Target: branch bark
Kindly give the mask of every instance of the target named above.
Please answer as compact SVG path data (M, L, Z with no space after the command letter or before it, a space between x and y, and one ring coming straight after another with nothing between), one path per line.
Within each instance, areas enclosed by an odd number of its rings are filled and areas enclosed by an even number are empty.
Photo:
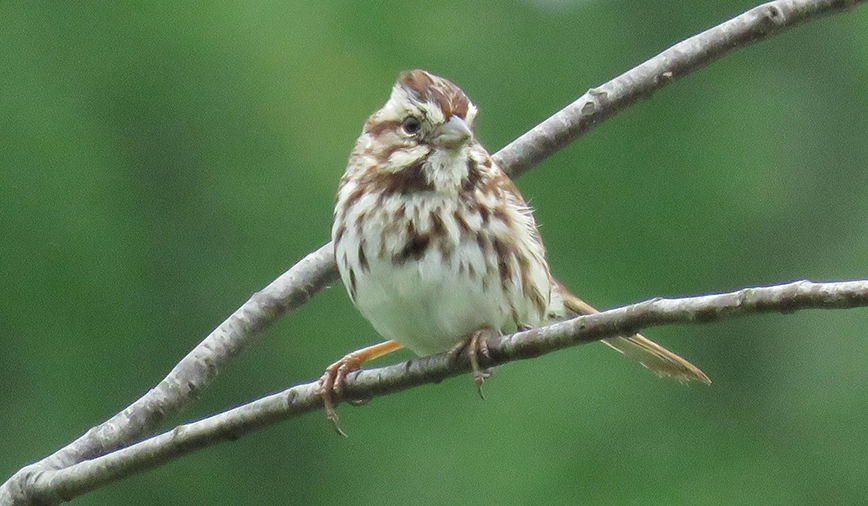
M301 306L322 288L338 278L330 242L306 257L261 291L255 294L197 346L155 387L144 396L107 421L93 428L71 443L45 459L21 469L0 487L0 506L10 504L32 504L35 497L50 497L49 503L65 499L64 493L48 493L50 483L59 483L55 478L61 470L128 446L155 431L167 418L176 414L210 384L222 368L253 342L257 334L281 316ZM512 176L516 177L639 99L650 97L653 92L731 52L801 23L827 14L843 12L867 0L777 0L756 7L739 16L677 44L644 63L599 87L590 90L577 100L495 154L496 162Z
M778 312L786 314L805 309L842 309L868 306L868 280L843 282L817 283L801 281L783 285L743 289L735 292L678 299L655 299L487 340L492 359L481 363L486 368L517 360L534 358L555 351L611 337L631 335L645 328L664 325L708 323L756 314ZM316 393L317 385L315 381L299 385L194 423L187 424L115 452L56 471L50 480L41 480L28 490L29 500L39 504L53 504L76 497L140 471L156 467L196 450L227 441L233 441L248 433L290 418L321 409L323 405ZM450 361L446 353L411 359L405 362L380 368L357 371L348 375L345 398L353 400L369 400L469 372L470 368L468 361Z

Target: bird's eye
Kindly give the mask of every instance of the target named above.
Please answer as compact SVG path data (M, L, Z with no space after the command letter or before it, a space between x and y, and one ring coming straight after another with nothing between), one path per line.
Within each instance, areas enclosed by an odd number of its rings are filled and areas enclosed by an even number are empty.
M402 123L402 127L405 133L409 135L415 135L420 130L421 126L421 122L419 118L415 116L409 116L404 119Z

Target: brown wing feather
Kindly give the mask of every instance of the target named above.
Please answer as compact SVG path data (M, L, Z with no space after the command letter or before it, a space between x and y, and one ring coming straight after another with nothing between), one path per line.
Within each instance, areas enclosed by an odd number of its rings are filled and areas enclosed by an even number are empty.
M659 376L671 378L681 382L697 381L708 385L712 381L699 369L684 359L639 334L628 337L620 337L602 340L602 342L632 359L636 360ZM583 315L597 313L598 311L571 293L559 282L555 281L563 301L565 309L575 315Z

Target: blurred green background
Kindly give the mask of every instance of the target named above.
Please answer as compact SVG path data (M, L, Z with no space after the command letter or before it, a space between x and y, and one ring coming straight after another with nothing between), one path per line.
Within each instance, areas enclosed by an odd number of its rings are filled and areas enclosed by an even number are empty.
M755 4L736 0L687 5L671 0L632 2L530 0L499 2L189 2L107 3L7 1L0 3L0 469L3 480L27 462L38 460L126 406L160 380L180 358L247 298L328 238L334 193L348 154L365 118L384 102L399 71L422 67L457 82L480 108L477 136L493 152L580 95L684 38L740 13ZM868 341L868 311L863 309L754 317L721 324L653 329L645 334L687 357L715 380L710 388L661 381L598 344L502 367L486 385L487 401L478 400L471 379L464 377L339 411L350 439L337 437L320 414L306 416L188 457L79 498L75 504L294 504L376 503L487 504L577 502L592 504L863 504L868 494ZM522 178L518 186L536 210L555 273L575 292L602 309L659 296L694 295L799 279L836 280L868 277L868 8L813 22L727 58L637 104ZM333 359L379 339L336 286L268 330L173 424L196 419L318 376Z

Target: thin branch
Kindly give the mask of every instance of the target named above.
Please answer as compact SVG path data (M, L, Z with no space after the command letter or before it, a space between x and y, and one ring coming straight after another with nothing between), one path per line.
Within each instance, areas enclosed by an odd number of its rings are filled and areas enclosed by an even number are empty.
M28 490L35 487L42 489L55 470L94 458L130 444L155 431L167 418L176 414L212 382L222 367L253 342L255 336L282 315L299 307L322 288L338 278L330 242L310 254L260 292L255 294L181 361L160 384L124 410L45 459L21 469L0 487L0 506L27 501ZM640 98L651 96L654 91L728 53L808 20L832 13L843 12L867 0L777 0L759 6L739 16L676 45L635 68L599 87L589 91L576 101L494 155L496 161L507 172L516 177Z
M805 309L842 309L868 306L868 280L843 282L819 283L801 281L783 285L744 289L729 293L677 299L655 299L488 340L492 360L482 365L488 367L531 358L566 348L611 337L630 335L648 327L676 324L706 323L763 313L789 313ZM316 394L317 382L302 384L197 422L188 424L110 454L57 471L49 482L44 480L29 491L31 500L45 505L73 498L140 471L153 468L199 449L227 441L233 441L250 432L322 408L322 402ZM347 399L364 400L387 395L469 372L470 368L466 361L450 361L445 353L433 356L413 358L406 362L380 368L354 372L347 378L346 395Z
M496 162L513 177L517 177L599 124L625 109L641 98L650 98L654 92L724 56L731 52L780 33L802 23L828 14L844 12L867 0L782 0L762 4L732 19L678 43L645 62L601 86L589 90L577 100L535 127L505 147L494 156Z
M105 422L87 431L83 436L41 461L22 468L0 488L0 505L17 503L34 483L44 483L53 471L100 456L129 445L154 432L165 418L176 413L215 378L221 368L253 342L253 337L282 315L299 307L322 288L337 278L337 271L333 258L333 250L330 242L304 258L262 290L256 293L177 364L165 379L128 407Z

